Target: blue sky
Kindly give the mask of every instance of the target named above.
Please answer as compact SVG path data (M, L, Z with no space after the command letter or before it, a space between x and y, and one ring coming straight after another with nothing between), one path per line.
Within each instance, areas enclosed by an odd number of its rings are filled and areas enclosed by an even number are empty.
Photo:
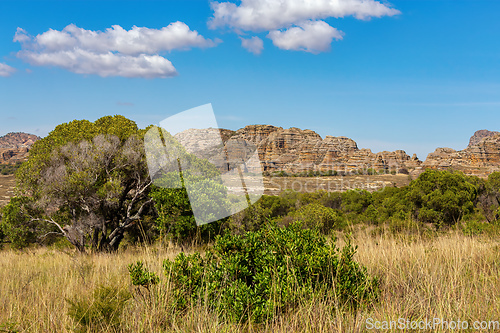
M0 0L0 135L13 131L24 131L44 136L58 124L76 119L94 120L105 115L122 114L134 120L142 127L158 123L166 117L203 104L212 103L220 127L236 129L252 123L313 129L321 135L347 136L355 140L360 148L369 148L375 151L402 149L423 159L437 147L465 148L471 135L478 129L500 130L500 1L472 0L395 0L388 3L371 0L360 7L360 0L286 0L280 10L275 11L277 0L220 1L220 7L208 0L154 1L44 1Z

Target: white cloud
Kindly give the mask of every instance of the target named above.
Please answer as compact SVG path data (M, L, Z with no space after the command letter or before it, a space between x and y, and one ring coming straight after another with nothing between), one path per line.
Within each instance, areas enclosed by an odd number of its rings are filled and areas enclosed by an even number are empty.
M208 23L211 28L229 27L239 33L243 31L251 31L256 32L269 31L273 41L278 40L280 45L296 45L297 35L305 35L306 31L313 32L314 28L318 34L322 32L326 33L316 39L323 41L334 38L341 39L334 36L330 38L333 28L327 30L325 22L317 24L321 20L329 18L339 18L350 16L363 20L367 20L373 17L393 16L400 14L399 10L392 8L388 4L373 0L242 0L239 4L231 2L212 2L211 6L214 12L213 16ZM318 44L312 43L317 50L329 49L317 40ZM296 48L291 47L288 49L299 49L310 52L308 45L303 45ZM284 32L278 31L281 29L290 29ZM286 38L292 38L288 42Z
M307 20L325 19L331 17L337 18L349 16L364 20L374 17L391 16L399 14L399 11L387 5L375 0L264 0L242 0L239 6L234 3L228 2L212 2L212 8L214 11L214 15L210 22L211 27L218 27L227 26L238 29L250 31L268 31L283 28Z
M2 63L0 63L0 77L7 77L9 76L16 71L16 69L6 64Z
M273 42L273 44L281 49L288 50L299 50L314 53L324 52L329 50L333 39L340 40L344 37L342 32L332 27L323 21L308 21L300 24L300 27L293 27L283 31L276 30L269 33L268 36Z
M264 48L262 39L258 37L254 37L247 39L240 37L242 43L242 47L246 49L250 52L257 55L261 54L263 49Z
M112 26L103 32L83 29L73 24L69 25L60 31L51 29L34 37L28 35L25 30L18 28L13 41L21 42L22 50L18 53L19 57L34 65L43 66L57 66L79 74L96 74L104 77L113 76L157 78L171 77L177 75L177 71L169 60L158 53L176 50L185 50L195 47L204 48L216 46L219 41L213 41L205 38L189 28L185 23L175 22L160 29L151 29L143 27L135 27L128 31L117 25Z

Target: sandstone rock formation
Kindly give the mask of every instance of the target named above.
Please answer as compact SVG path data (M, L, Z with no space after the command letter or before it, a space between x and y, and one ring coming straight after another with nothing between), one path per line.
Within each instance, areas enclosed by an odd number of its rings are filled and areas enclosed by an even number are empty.
M13 164L27 160L29 149L33 143L40 139L38 136L30 134L24 133L9 133L4 136L0 137L0 164Z
M416 156L411 157L402 151L374 153L368 149L359 149L355 141L343 136L336 137L326 136L323 140L320 135L311 130L302 130L298 128L285 129L269 125L250 125L231 133L227 130L221 130L224 142L249 142L257 147L263 170L271 173L283 171L292 174L311 171L346 173L357 171L366 172L370 170L378 172L393 172L408 173L419 167L421 163ZM190 129L174 136L190 151L201 151L206 150L205 157L213 156L213 150L204 147L214 147L209 138L213 129L197 130Z
M500 133L496 132L482 131L477 131L471 139L468 147L460 152L450 148L439 148L433 153L429 154L423 165L424 168L430 168L444 170L448 169L459 170L470 175L485 176L492 172L500 170Z
M485 130L478 130L480 131L476 131L472 137L470 139L469 144L467 148L470 148L477 145L484 139L488 137L490 137L500 133L500 132Z
M422 163L415 156L411 157L402 151L374 153L368 149L359 149L355 141L343 136L336 137L326 136L323 140L320 135L311 130L303 130L296 128L285 129L268 125L251 125L236 131L235 137L239 137L254 142L258 147L261 160L265 171L284 171L288 173L298 173L306 171L318 171L322 172L335 171L339 173L357 170L366 171L370 169L380 172L400 171L409 169L413 170Z

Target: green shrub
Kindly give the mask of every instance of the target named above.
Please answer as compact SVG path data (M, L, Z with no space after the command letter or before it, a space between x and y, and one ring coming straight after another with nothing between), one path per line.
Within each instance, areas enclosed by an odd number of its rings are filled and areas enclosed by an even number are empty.
M145 268L142 262L139 261L135 264L129 264L128 268L131 279L134 286L141 286L147 288L151 285L155 285L159 282L159 278L154 272L150 272L147 268Z
M22 162L18 162L15 164L0 164L0 174L5 175L10 175L15 174L15 173L19 168L21 166Z
M36 241L37 237L37 231L39 228L39 223L35 221L32 221L30 217L33 213L29 208L30 199L26 197L13 197L7 205L1 209L2 217L0 221L0 228L3 235L11 244L12 248L20 249L28 246Z
M406 220L412 214L412 206L407 197L408 188L406 187L401 188L391 187L387 187L372 194L373 201L373 205L376 209L378 213L377 220L380 222L385 222L395 218L401 220Z
M342 210L345 212L350 212L354 213L359 214L363 213L371 204L373 200L371 193L365 190L348 190L350 191L343 192L341 197L342 199Z
M255 231L260 229L266 221L285 216L291 211L293 211L298 200L299 193L290 191L286 191L279 196L270 196L264 195L254 204L246 209L231 216L228 220L226 231L237 234L240 234L249 231ZM286 196L288 195L297 194L297 196L291 197Z
M99 332L110 331L119 329L121 316L126 303L131 297L129 292L114 286L104 286L102 285L94 290L92 299L80 299L66 300L69 304L68 314L78 325L76 331L83 332Z
M288 216L294 220L303 222L304 227L309 228L317 228L324 234L328 234L334 227L343 226L344 219L341 212L324 206L319 203L315 202L302 207L295 211L291 212Z
M427 170L419 176L420 177L410 183L407 196L417 213L419 220L423 222L452 225L461 220L464 215L471 213L474 209L474 202L477 196L477 188L472 184L468 180L462 173L458 172Z
M463 234L467 236L476 236L485 234L491 236L498 236L500 230L498 225L494 223L483 222L476 219L472 219L465 222L461 227Z
M198 253L187 256L182 253L177 256L174 261L166 260L163 264L172 286L174 308L182 310L200 304L206 305L226 320L237 322L247 321L262 322L293 309L299 304L315 298L335 297L341 306L347 309L354 309L367 305L378 296L378 280L367 275L366 269L353 260L356 249L349 243L341 250L327 243L325 238L317 230L305 229L299 221L285 228L280 228L274 224L270 224L255 232L248 232L243 235L226 235L217 237L214 246L203 257Z

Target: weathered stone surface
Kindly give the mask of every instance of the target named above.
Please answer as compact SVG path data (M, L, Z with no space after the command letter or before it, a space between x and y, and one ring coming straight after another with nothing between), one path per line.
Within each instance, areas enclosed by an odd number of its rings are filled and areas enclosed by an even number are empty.
M24 133L9 133L4 136L0 137L0 164L13 164L27 160L29 149L33 143L40 139L38 136L30 134Z
M38 136L25 133L19 132L17 133L9 133L1 137L0 138L0 148L5 149L11 149L25 147L29 147L35 142L40 139Z
M415 177L428 168L444 170L459 170L467 174L485 177L493 171L500 171L500 132L496 132L484 130L478 131L471 137L469 145L466 149L459 151L449 148L439 148L428 156L425 162L421 162L415 154L411 157L402 150L391 152L386 151L375 153L368 149L359 149L355 141L343 136L327 136L323 139L320 135L311 130L303 130L294 127L287 129L270 125L250 125L236 131L221 129L188 130L174 136L191 152L196 152L198 156L208 158L216 162L226 159L233 161L245 159L256 149L262 162L262 169L271 173L282 171L292 174L308 171L317 171L326 172L330 171L345 172L374 170L378 172L407 173ZM31 146L40 137L24 133L10 133L0 138L0 163L14 163L26 160ZM224 158L220 157L220 147L214 144L214 139L221 137L226 147L231 147L230 152Z
M374 153L367 149L359 149L355 141L343 136L336 137L326 136L323 140L320 135L311 130L303 130L296 128L285 129L269 125L250 125L236 131L232 136L228 132L223 140L245 141L256 144L264 171L273 172L283 171L289 173L294 174L306 171L317 171L326 172L330 171L349 172L356 170L366 171L370 169L387 172L411 169L420 166L421 162L414 155L413 159L403 151ZM198 150L207 147L213 146L208 143L206 138L210 136L205 130L190 130L177 134L176 138L187 147ZM207 152L207 156L212 156L214 152Z
M468 148L470 148L477 145L484 139L488 137L491 137L495 135L500 133L500 132L485 130L478 130L480 131L476 131L472 137L470 139L469 143Z
M449 169L458 170L470 175L485 176L492 172L500 170L500 133L496 133L487 131L488 133L479 134L476 132L469 142L473 143L460 152L450 148L439 148L433 153L429 154L423 165L424 168L430 168L444 170ZM482 139L478 140L482 135Z

